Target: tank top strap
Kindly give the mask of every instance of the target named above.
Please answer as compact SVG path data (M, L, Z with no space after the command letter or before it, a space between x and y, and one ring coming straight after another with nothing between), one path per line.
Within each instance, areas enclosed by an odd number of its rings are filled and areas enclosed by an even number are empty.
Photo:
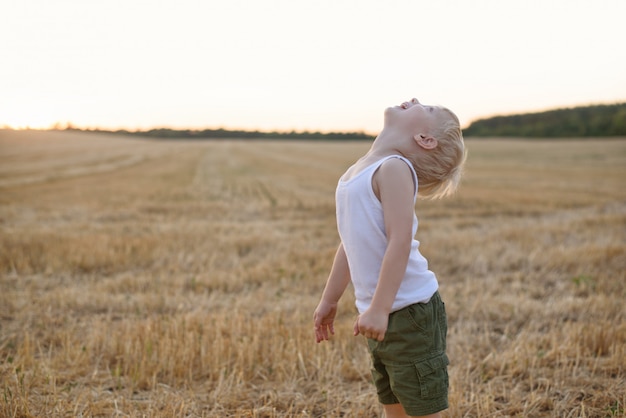
M400 155L391 155L386 157L385 157L378 161L376 165L376 170L385 162L390 159L395 158L399 159L403 161L407 164L411 171L413 177L414 185L414 201L417 197L418 187L418 178L412 163L407 158Z

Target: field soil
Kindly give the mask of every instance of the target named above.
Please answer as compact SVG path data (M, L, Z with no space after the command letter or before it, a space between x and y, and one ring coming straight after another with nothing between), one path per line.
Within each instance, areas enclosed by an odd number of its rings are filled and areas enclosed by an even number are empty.
M329 342L315 344L312 318L339 242L335 221L334 188L341 173L370 147L367 142L214 140L208 141L161 140L78 132L0 131L0 417L381 417L371 378L365 339L351 336L356 313L351 287L341 301L336 333ZM623 417L626 406L626 139L580 140L468 139L469 161L459 193L446 200L417 202L420 247L437 276L448 314L450 405L443 417Z

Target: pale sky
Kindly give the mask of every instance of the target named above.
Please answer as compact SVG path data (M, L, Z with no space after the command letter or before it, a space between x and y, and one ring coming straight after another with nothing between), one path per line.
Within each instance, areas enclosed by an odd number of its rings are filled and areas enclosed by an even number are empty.
M626 0L309 0L1 0L0 9L0 126L46 128L57 122L86 128L125 129L147 129L155 127L333 131L363 131L375 133L382 127L384 109L415 97L425 104L445 105L456 112L464 126L481 117L580 105L626 102Z

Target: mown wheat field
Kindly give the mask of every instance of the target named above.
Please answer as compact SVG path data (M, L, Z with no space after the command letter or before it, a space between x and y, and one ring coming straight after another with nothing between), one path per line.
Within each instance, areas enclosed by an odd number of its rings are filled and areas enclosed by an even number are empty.
M356 315L350 288L342 301L337 333L330 343L315 344L311 316L320 296L338 243L334 214L334 188L341 173L370 146L366 142L210 141L162 141L72 132L0 131L0 417L377 417L381 414L369 376L369 360L364 339L352 336L351 327ZM455 198L439 201L417 201L421 248L439 278L449 320L450 406L445 417L624 417L626 406L626 140L467 140L469 158L463 185Z

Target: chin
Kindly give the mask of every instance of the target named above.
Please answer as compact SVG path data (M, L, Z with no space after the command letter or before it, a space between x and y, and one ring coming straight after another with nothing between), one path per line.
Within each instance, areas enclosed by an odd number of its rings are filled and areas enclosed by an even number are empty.
M390 106L391 107L387 107L384 112L384 116L387 117L390 115L396 113L398 109L397 105L396 107Z
M393 106L385 109L384 116L385 124L388 120L388 118L393 118L395 114L396 114L401 110L403 110L398 106Z

